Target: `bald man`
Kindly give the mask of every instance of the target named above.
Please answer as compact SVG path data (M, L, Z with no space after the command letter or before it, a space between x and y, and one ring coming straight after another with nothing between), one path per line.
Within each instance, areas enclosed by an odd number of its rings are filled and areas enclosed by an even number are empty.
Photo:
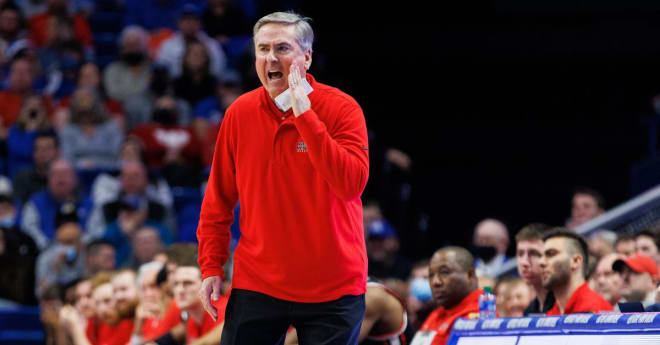
M475 318L479 314L478 297L484 291L478 288L478 280L476 275L473 256L465 249L461 247L445 247L435 252L431 259L429 267L429 276L433 299L439 307L431 313L413 339L412 344L444 345L448 339L455 320L462 317Z
M501 267L507 261L506 252L510 242L508 229L501 221L494 219L483 219L475 228L473 238L473 243L476 249L476 254L478 257L475 262L477 276L483 276L494 277Z

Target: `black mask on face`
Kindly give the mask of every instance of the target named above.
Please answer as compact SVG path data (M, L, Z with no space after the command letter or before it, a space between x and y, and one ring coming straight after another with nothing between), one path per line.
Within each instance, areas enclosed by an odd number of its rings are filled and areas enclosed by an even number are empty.
M152 116L152 120L160 124L168 126L176 125L178 121L176 112L170 109L164 108L158 108L154 110Z
M481 258L485 263L487 263L494 258L497 254L497 250L495 247L489 246L475 246L474 249L474 254L477 258Z
M121 60L125 63L130 66L136 66L142 63L145 57L146 56L142 53L138 52L126 52L128 53L123 53L121 56Z

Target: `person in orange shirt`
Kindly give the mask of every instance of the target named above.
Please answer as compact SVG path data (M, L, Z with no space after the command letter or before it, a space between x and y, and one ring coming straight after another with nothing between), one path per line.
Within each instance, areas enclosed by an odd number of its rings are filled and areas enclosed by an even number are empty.
M585 280L588 267L588 248L585 239L566 228L558 228L544 236L543 256L541 260L542 278L542 283L545 288L553 292L555 299L555 304L545 315L559 315L575 313L595 313L614 310L611 304L600 295L589 288Z
M478 316L479 309L478 300L484 290L478 289L478 281L475 271L474 257L465 248L452 246L443 248L435 252L431 259L429 269L429 277L433 298L439 307L430 314L412 340L412 345L444 345L448 339L455 320L462 317L474 318Z

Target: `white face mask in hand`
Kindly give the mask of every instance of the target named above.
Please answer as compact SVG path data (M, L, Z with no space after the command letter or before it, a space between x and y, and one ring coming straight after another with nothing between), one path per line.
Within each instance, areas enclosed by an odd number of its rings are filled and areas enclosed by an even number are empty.
M276 105L282 112L286 112L291 108L290 89L287 89L274 99ZM305 78L302 78L302 82L305 89L307 96L314 90Z

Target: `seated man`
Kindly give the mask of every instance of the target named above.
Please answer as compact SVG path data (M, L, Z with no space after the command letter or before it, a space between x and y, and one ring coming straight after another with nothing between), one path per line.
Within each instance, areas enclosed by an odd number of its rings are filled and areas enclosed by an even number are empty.
M622 299L622 288L623 282L622 275L618 272L614 271L612 267L614 262L624 258L621 254L612 253L603 257L599 260L595 270L592 275L594 291L598 293L614 306Z
M553 306L555 301L552 292L543 287L542 280L542 271L540 265L543 249L543 233L551 228L547 225L538 223L533 223L522 228L515 237L516 245L517 268L520 276L534 291L536 297L532 300L524 311L522 315L537 314L544 314Z
M623 281L621 292L624 296L626 302L641 302L645 308L655 303L656 288L659 276L658 273L659 271L656 262L649 256L642 254L637 254L631 257L614 261L611 267L615 271L621 274Z
M544 236L543 256L541 260L541 267L543 271L543 287L552 291L555 297L555 304L545 315L561 315L565 314L610 311L614 309L607 300L589 288L585 280L588 266L588 250L586 242L582 237L564 228L559 228Z
M615 252L625 257L629 257L635 254L636 250L636 244L635 237L629 234L623 234L619 235L614 245Z
M454 321L462 317L477 317L479 309L478 303L479 295L484 292L478 288L478 281L475 271L474 258L466 249L459 247L445 247L435 252L431 259L429 269L429 277L433 298L439 307L431 313L413 339L412 344L444 345L448 340Z
M403 345L407 344L408 336L405 331L410 331L407 320L406 306L402 299L393 291L382 284L375 281L369 280L367 284L367 291L365 295L366 311L360 330L358 341L362 345L371 344L392 345L396 344ZM298 344L297 333L294 328L291 332L287 333L285 345L289 345Z
M475 247L475 256L477 257L475 262L476 272L479 277L485 276L494 277L499 270L508 259L506 254L510 241L508 229L501 221L494 219L484 219L475 227L473 237L473 243Z
M177 267L174 272L173 287L174 299L178 307L181 311L181 319L185 324L185 331L182 332L177 326L168 334L155 340L154 343L159 344L168 344L174 341L182 344L185 337L185 343L197 345L206 344L217 344L220 338L224 324L224 312L229 298L229 294L220 296L218 300L213 302L218 311L218 318L214 321L203 307L198 293L202 284L201 272L198 266L194 265L182 265Z

